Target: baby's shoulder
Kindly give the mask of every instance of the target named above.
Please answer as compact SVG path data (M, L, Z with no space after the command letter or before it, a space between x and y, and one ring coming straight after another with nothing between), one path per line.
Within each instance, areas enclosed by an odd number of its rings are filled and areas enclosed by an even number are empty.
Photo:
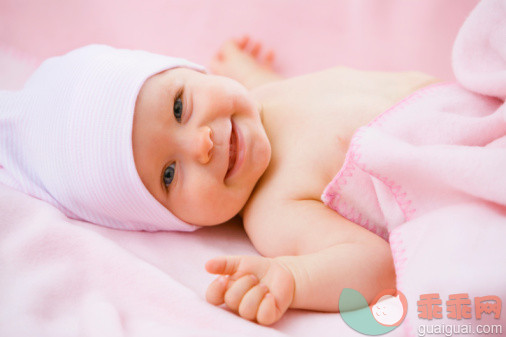
M272 257L286 255L294 255L293 244L301 238L296 237L294 233L289 231L290 225L289 221L290 217L290 204L294 200L287 191L286 186L281 186L279 181L275 180L268 183L264 180L259 182L243 210L242 217L244 228L248 236L255 247L261 254L268 257Z
M256 88L253 92L260 100L279 102L287 101L292 102L308 96L312 99L326 94L334 95L353 94L351 95L363 94L385 96L389 98L397 99L408 94L413 91L438 81L435 77L421 72L415 71L388 72L384 71L370 71L360 70L348 67L338 66L335 67L274 82Z
M289 202L295 200L319 200L322 192L333 176L327 175L324 169L327 163L323 163L320 157L311 158L308 153L317 152L310 146L292 146L274 143L272 146L272 155L269 165L264 173L257 183L244 209L255 218L256 218L280 209L284 202ZM327 157L336 157L335 153L327 153ZM335 174L339 168L338 162L333 170ZM345 151L341 151L343 156L339 156L344 160ZM336 158L329 159L328 162L335 162ZM322 163L316 166L315 163Z
M260 178L243 210L243 222L252 224L257 223L273 222L278 223L278 221L273 221L273 217L283 217L283 213L287 205L294 201L307 200L319 200L328 179L324 179L317 169L294 164L296 160L291 159L288 154L286 157L272 158L271 162L264 175Z

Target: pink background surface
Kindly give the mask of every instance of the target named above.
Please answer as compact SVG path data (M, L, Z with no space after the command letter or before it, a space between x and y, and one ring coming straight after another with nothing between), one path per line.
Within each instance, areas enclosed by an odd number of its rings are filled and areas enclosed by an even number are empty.
M340 0L336 1L320 0L270 0L220 1L188 0L184 1L164 0L135 1L131 0L0 0L0 46L9 48L19 55L33 56L36 62L89 43L104 43L119 47L137 48L186 58L207 66L211 57L224 40L247 32L277 52L276 69L285 75L291 76L339 65L351 66L366 70L418 70L430 73L443 79L453 79L450 64L451 47L459 27L478 0Z
M204 327L209 335L280 336L305 336L316 331L319 336L357 335L336 314L291 310L273 328L266 328L247 322L225 310L207 305L204 300L205 287L213 279L201 267L210 256L225 254L255 254L254 250L241 227L234 224L199 230L192 235L170 232L153 234L138 232L116 231L75 221L70 223L46 204L22 194L0 188L0 241L3 271L0 275L4 302L13 305L0 306L0 325L1 335L25 336L18 331L36 331L41 336L68 336L76 319L82 319L96 335L118 336L126 324L130 336L145 336L149 330L182 334L204 335ZM434 74L444 79L453 79L449 56L459 26L478 0L387 0L311 1L241 1L147 1L143 4L129 0L66 0L0 0L0 81L31 70L22 62L13 62L11 56L31 64L89 43L105 43L120 47L138 48L185 57L205 65L224 39L247 32L274 48L278 55L276 66L284 75L294 75L338 65L346 65L364 69L398 70L417 69ZM442 254L447 259L438 259L435 249L431 260L424 254L416 255L416 249L437 246L452 250L442 236L432 236L430 228L418 227L419 231L401 233L409 250L404 255L413 259L401 281L412 286L411 293L418 295L425 292L427 284L447 298L433 278L423 278L425 283L410 282L420 280L418 264L436 260L442 274L462 272L458 287L449 292L474 291L473 285L482 287L484 270L493 268L492 259L479 260L474 251L462 250L473 256ZM469 247L476 240L499 240L502 236L481 229L462 246ZM457 264L448 270L447 260L453 258L478 264L479 268L470 273L469 265ZM62 301L56 305L51 297L77 284L75 296L57 297ZM465 221L473 209L468 208L459 216ZM405 329L396 329L392 335L405 337ZM462 227L454 226L455 233L463 234ZM145 314L160 309L158 317ZM433 240L420 245L421 237ZM454 278L446 278L453 288ZM435 230L439 223L429 222Z

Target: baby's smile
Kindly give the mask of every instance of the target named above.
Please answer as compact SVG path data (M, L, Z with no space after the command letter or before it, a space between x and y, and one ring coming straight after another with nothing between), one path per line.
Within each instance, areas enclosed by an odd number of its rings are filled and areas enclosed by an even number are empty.
M232 126L231 130L229 146L229 163L227 171L225 178L226 179L233 175L240 168L243 161L245 155L245 151L244 140L241 133L239 128L236 124L232 118L231 123Z
M260 117L259 107L247 89L234 80L220 76L209 75L185 68L176 68L156 75L148 79L142 87L137 100L132 136L134 159L139 176L150 193L163 205L181 220L197 225L215 225L226 221L239 213L246 203L255 185L270 161L270 145Z

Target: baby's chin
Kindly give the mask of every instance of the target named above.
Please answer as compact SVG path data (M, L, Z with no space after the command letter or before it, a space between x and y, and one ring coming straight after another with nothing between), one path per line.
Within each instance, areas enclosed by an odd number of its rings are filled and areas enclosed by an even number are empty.
M239 212L234 212L232 213L226 214L206 213L202 213L195 217L187 219L189 220L183 219L183 220L188 223L199 226L206 227L210 227L220 225L227 222L237 220L235 219L239 214Z
M242 196L230 197L221 199L221 202L208 204L200 207L196 206L194 210L185 212L185 214L174 214L180 219L190 224L199 226L208 227L220 225L233 219L238 216L249 199L249 195L245 195L241 192Z

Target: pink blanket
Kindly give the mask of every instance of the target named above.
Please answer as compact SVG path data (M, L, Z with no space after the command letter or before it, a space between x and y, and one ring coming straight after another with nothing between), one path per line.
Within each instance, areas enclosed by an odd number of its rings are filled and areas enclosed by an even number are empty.
M503 100L506 95L504 38L506 13L500 1L490 1L481 5L463 28L455 47L455 73L461 85L441 85L423 91L383 115L370 128L355 135L353 151L365 157L356 159L359 166L374 149L370 136L380 140L382 145L370 158L397 159L400 166L385 167L391 160L375 162L375 166L359 167L370 181L357 181L373 199L348 201L351 207L342 213L352 218L354 206L363 214L357 223L371 215L378 232L389 238L395 260L399 288L408 298L408 313L404 322L391 336L416 335L422 324L467 324L470 320L455 320L447 318L446 303L450 294L467 293L472 302L476 296L495 295L505 300L506 230L503 169L506 143L500 136L500 129L504 124ZM256 254L239 224L235 222L189 234L168 232L150 233L118 231L68 219L50 205L0 185L0 336L309 336L363 336L347 327L338 314L290 310L281 321L268 329L244 320L222 308L213 307L204 301L205 288L213 278L204 271L204 262L211 257L223 254ZM25 51L34 51L40 59L89 42L103 42L170 52L162 43L158 25L149 26L153 18L144 10L143 35L135 19L128 34L117 25L106 31L95 28L112 19L98 15L98 20L90 20L88 15L74 15L66 1L52 1L58 5L44 7L34 4L19 9L5 1L0 6L0 16L8 29L0 30L0 40ZM295 42L286 41L280 59L292 60L302 44L306 53L293 64L285 64L286 73L299 73L339 63L368 68L395 69L396 60L388 59L389 52L399 41L395 26L386 25L374 15L379 8L366 7L366 1L356 1L341 21L330 16L321 23L341 25L346 18L353 18L364 29L362 37L373 31L385 36L366 53L359 44L349 44L357 35L339 35L339 46L328 51L323 61L310 52L333 37L298 36ZM435 40L422 39L426 46L435 44L444 49L441 31L450 36L444 25L432 25L403 38L418 41L402 59L420 61L416 64L402 64L402 68L418 68L447 78L451 76L441 60L430 64L430 56L419 42L423 31L428 31ZM430 116L436 118L425 131L433 143L425 144L413 134L404 135L387 119L410 112L409 105L413 108L412 116L420 126L426 125ZM421 294L438 293L442 299L443 319L429 321L418 318L417 303ZM52 13L63 7L62 20L81 20L86 29L70 39L60 25L43 25L40 13ZM445 13L439 1L423 1L412 9L432 23L436 13ZM440 122L441 111L428 109L427 98L438 96L440 105L443 91L448 97L445 124ZM399 12L410 10L401 2L390 1L380 7L402 22L404 17ZM211 52L231 33L214 22L214 42L203 47ZM474 309L471 318L476 324L504 324L505 314L497 321L487 314L477 321ZM424 202L426 198L415 193L419 178L423 192L446 203ZM460 1L450 17L460 16L472 1ZM181 19L171 20L160 10L153 21L181 24ZM110 1L111 13L125 16L116 7L124 4ZM463 128L471 128L473 138L458 137ZM5 82L5 69L13 71L11 64L3 63L0 82ZM210 55L194 52L193 60L206 61ZM382 59L376 64L366 63L372 53ZM209 9L200 5L197 17L202 19ZM258 11L277 19L277 11ZM413 165L419 155L425 155L422 165ZM456 133L447 134L446 126L454 124ZM300 17L292 13L290 19L301 24ZM247 32L257 24L253 20L250 26L241 26ZM275 37L268 26L264 35ZM410 171L425 166L424 173ZM463 150L460 157L450 149ZM285 20L277 29L283 33ZM18 12L28 11L23 20ZM386 144L396 151L384 151ZM417 173L417 181L407 179ZM473 91L491 97L477 96ZM162 39L173 41L177 36ZM61 51L54 48L65 44ZM316 5L307 9L315 12ZM408 26L415 21L401 23ZM19 30L12 29L17 22Z
M425 330L427 325L465 325L502 324L505 330L506 313L495 318L489 313L480 318L480 306L475 297L496 296L506 302L506 106L503 101L506 96L506 2L502 0L486 0L478 6L462 28L454 46L454 70L459 83L437 84L419 91L385 112L354 135L343 167L324 192L322 198L325 203L349 219L382 236L390 242L396 267L398 288L406 295L410 307L402 327L407 336ZM436 319L424 318L424 306L416 306L422 295L434 293L441 300L442 318ZM463 317L453 316L450 296L461 294L472 313Z

